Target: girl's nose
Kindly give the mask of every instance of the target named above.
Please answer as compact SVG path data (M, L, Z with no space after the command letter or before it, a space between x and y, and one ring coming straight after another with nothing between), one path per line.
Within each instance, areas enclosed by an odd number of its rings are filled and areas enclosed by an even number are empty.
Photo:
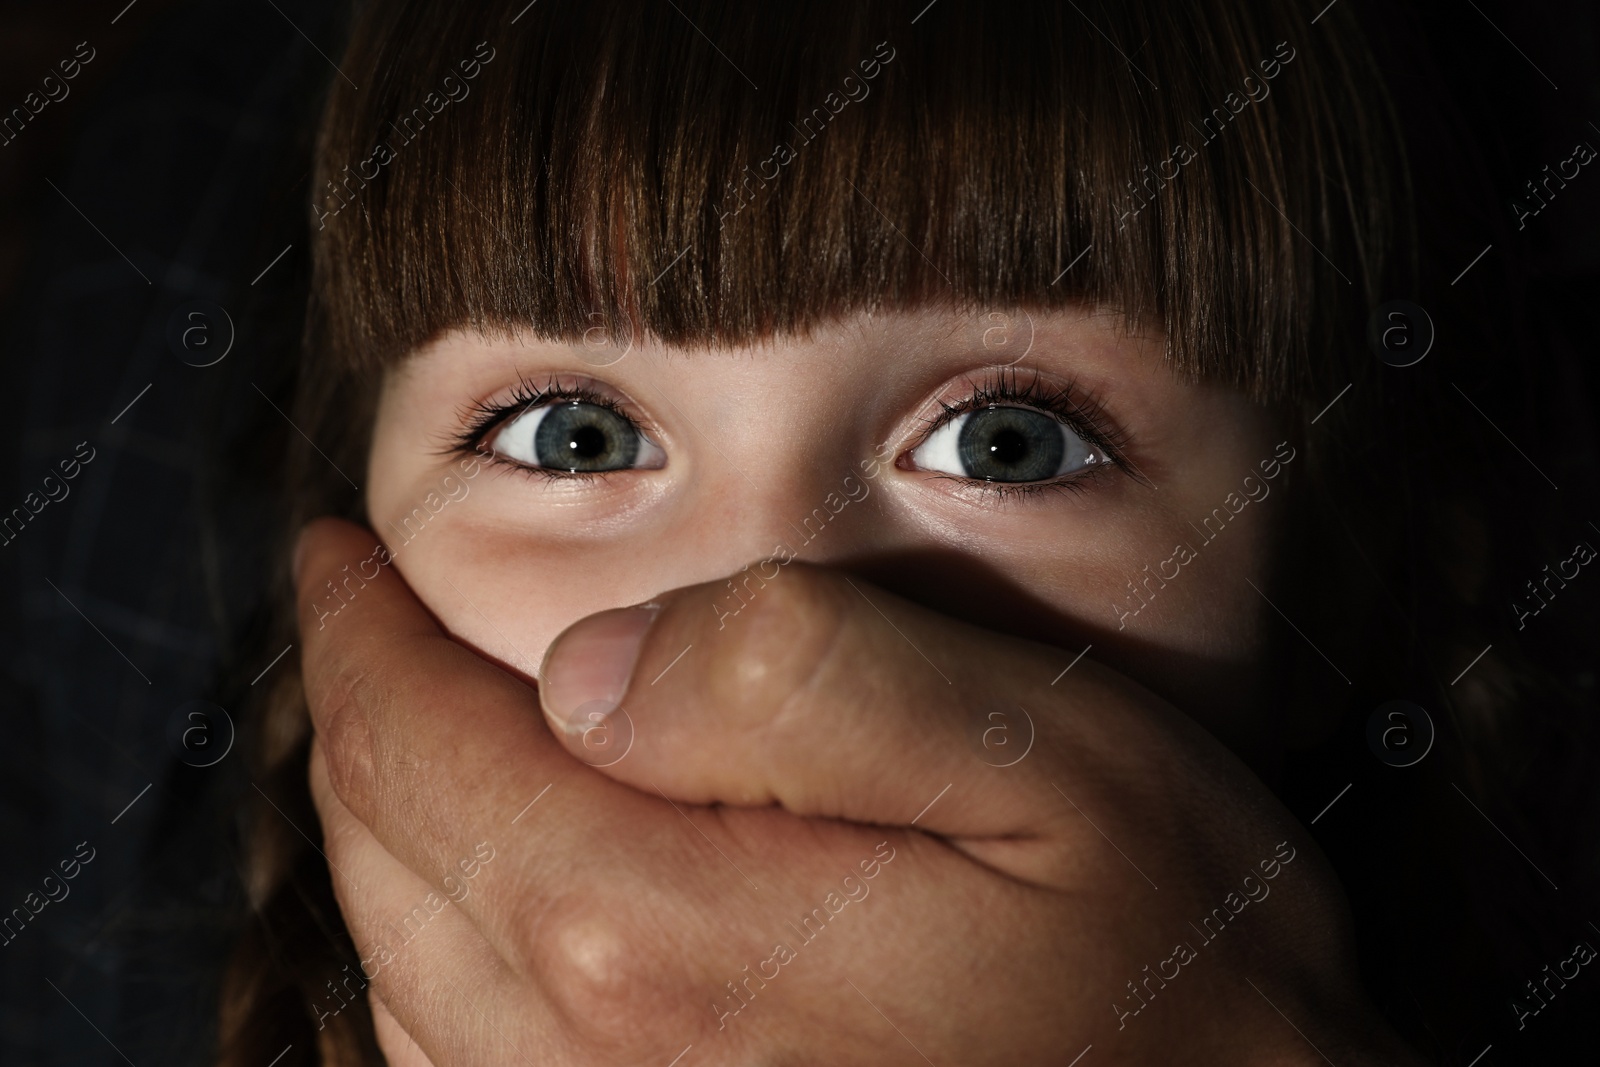
M700 500L696 549L721 563L730 572L754 561L770 559L845 565L891 546L896 541L884 503L884 488L880 477L870 477L867 470L842 461L825 465L798 462L770 464L759 473L740 474L695 488Z

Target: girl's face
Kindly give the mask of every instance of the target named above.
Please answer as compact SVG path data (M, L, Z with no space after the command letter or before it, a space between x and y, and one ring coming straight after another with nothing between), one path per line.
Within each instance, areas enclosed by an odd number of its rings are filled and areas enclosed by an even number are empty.
M1276 748L1277 729L1255 697L1256 665L1268 606L1261 595L1274 523L1273 480L1293 458L1267 411L1226 388L1180 382L1165 365L1163 336L1124 334L1120 314L1082 310L980 315L933 311L855 316L803 338L716 351L609 342L597 330L578 343L497 340L456 331L414 353L384 380L367 479L368 516L409 584L452 634L513 671L532 679L551 639L580 617L685 585L735 577L719 611L736 612L771 579L786 557L831 564L944 613L1060 647L1063 669L1084 649L1168 698L1253 761Z

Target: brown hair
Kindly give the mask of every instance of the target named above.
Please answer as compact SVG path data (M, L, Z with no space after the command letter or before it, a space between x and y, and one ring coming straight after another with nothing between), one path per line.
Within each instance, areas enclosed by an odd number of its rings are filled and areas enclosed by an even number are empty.
M1168 329L1177 365L1278 392L1315 379L1377 293L1394 229L1398 146L1369 61L1336 11L1314 31L1280 4L1098 5L986 4L917 13L908 6L832 2L760 7L736 3L535 5L512 28L485 6L406 3L366 11L344 64L363 89L334 84L317 156L316 286L331 349L366 370L397 358L449 326L523 327L549 338L575 338L600 319L618 330L645 330L670 343L735 344L857 310L943 301L981 307L1085 300L1152 317ZM492 54L469 89L408 143L428 97L478 55ZM371 182L363 165L383 143L394 157ZM1174 146L1187 143L1195 155L1172 179ZM1140 52L1126 65L1102 34Z
M1460 445L1462 461L1501 464L1445 406L1427 365L1399 380L1365 348L1366 318L1385 298L1410 295L1482 339L1486 360L1501 342L1480 295L1492 270L1455 289L1423 278L1402 132L1353 2L1333 5L1316 20L1273 1L867 4L837 0L780 6L718 2L496 5L410 0L364 5L333 81L317 146L311 217L314 275L295 419L323 453L299 446L290 463L291 530L319 512L362 517L362 505L321 453L347 471L363 469L380 371L449 327L575 339L594 327L681 344L729 345L807 329L851 311L945 303L966 309L1100 304L1164 328L1178 372L1230 384L1292 411L1310 459L1296 469L1294 543L1273 598L1293 619L1324 618L1319 645L1354 678L1348 691L1323 684L1324 665L1290 633L1273 655L1280 698L1359 723L1377 700L1403 694L1470 715L1441 753L1476 796L1488 791L1492 762L1471 762L1488 738L1508 736L1509 666L1493 657L1479 673L1502 687L1447 693L1433 668L1489 641L1491 618L1447 619L1434 607L1486 602L1500 563L1480 544L1458 544L1461 529L1494 534L1462 472L1381 451L1420 432ZM297 1063L378 1062L364 1000L318 1026L313 1006L356 955L339 918L322 858L265 806L247 857L252 918L224 994L223 1064L290 1042ZM295 671L255 722L264 790L299 826L315 826L304 779L309 726ZM1429 500L1448 501L1454 537L1431 555L1381 534L1396 514L1426 519ZM1411 1037L1455 1011L1444 998L1399 1024ZM1374 950L1422 954L1422 941ZM1389 482L1368 476L1379 455Z

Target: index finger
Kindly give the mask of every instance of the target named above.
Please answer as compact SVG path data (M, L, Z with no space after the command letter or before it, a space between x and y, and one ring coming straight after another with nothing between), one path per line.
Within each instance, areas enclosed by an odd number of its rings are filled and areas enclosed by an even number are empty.
M366 824L380 831L389 810L381 793L393 784L382 780L392 756L449 741L464 745L486 732L456 730L453 716L424 713L423 708L453 707L470 693L475 716L493 718L506 743L533 742L538 735L526 720L533 692L449 638L392 568L389 550L368 530L337 518L316 519L303 530L296 548L297 619L302 641L302 672L312 722L329 756L331 782L340 799Z
M335 795L390 853L425 880L438 886L477 840L506 840L525 806L549 789L545 807L593 810L606 794L628 793L563 753L542 723L535 691L448 636L389 563L389 553L371 531L338 519L318 519L306 527L297 546L297 590L303 678L311 719L325 753L329 783ZM523 886L537 891L556 863L523 871ZM467 909L495 916L490 893L474 896ZM541 851L547 858L559 852L559 840L546 840Z

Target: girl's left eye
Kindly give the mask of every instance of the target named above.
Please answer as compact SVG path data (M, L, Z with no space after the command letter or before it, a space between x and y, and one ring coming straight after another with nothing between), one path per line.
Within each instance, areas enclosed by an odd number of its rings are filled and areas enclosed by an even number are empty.
M526 466L576 474L663 467L666 454L624 415L599 404L578 400L540 404L505 422L484 443L491 452Z
M955 415L941 424L910 455L915 467L981 481L1011 483L1041 482L1110 462L1111 457L1054 416L1029 408L993 405Z

